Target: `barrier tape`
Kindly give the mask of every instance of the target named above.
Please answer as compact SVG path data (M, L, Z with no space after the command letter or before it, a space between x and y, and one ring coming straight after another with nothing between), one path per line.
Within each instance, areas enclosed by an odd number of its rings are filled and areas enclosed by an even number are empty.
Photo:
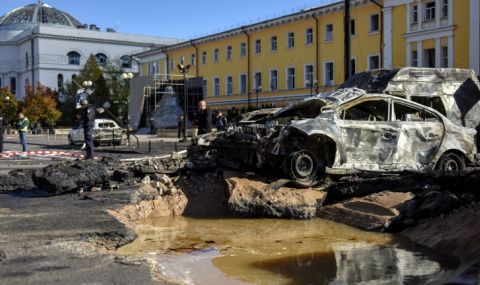
M1 153L0 156L2 158L25 157L34 156L42 156L61 157L65 157L84 158L84 152L75 151L75 152L70 151L48 150L36 150L34 151L29 151L25 152L19 151L6 151Z

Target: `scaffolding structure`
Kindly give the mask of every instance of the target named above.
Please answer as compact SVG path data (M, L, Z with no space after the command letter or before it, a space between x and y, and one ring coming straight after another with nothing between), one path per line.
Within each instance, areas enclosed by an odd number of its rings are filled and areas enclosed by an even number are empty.
M153 84L144 87L143 93L144 99L142 108L143 112L141 118L141 122L144 126L148 125L147 120L152 117L159 105L158 105L162 98L166 94L170 95L174 94L177 98L179 105L185 113L185 100L187 100L187 111L186 109L187 118L192 119L197 110L197 105L199 100L203 99L203 89L200 82L202 82L202 78L199 78L182 74L155 74L153 77Z

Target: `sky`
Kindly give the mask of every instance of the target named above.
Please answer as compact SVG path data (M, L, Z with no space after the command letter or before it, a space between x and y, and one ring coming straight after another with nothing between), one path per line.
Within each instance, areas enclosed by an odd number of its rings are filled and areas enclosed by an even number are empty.
M202 0L137 0L131 1L97 0L44 0L45 3L70 14L82 23L95 24L103 30L107 28L114 28L119 32L124 33L190 39L230 29L236 27L298 11L302 9L309 8L335 2L340 0ZM0 16L15 8L34 3L37 0L0 0Z

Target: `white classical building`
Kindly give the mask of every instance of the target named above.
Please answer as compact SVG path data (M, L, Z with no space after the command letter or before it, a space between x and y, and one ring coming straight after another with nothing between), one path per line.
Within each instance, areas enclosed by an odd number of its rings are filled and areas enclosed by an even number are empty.
M155 48L180 42L176 39L154 37L117 33L112 28L102 32L96 25L83 24L72 16L39 1L38 3L15 9L0 17L0 87L7 87L20 99L25 95L25 85L35 85L39 83L56 90L78 73L83 67L90 54L95 55L100 66L105 66L108 60L130 72L138 72L138 65L129 55Z

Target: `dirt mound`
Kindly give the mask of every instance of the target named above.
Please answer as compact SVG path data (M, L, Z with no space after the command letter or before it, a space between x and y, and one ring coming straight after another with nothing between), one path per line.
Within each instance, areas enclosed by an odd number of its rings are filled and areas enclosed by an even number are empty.
M261 177L255 176L246 177L232 172L225 173L225 180L228 184L230 196L228 202L230 209L237 214L247 216L261 216L306 219L314 217L318 209L322 206L326 193L317 188L299 189L290 188L285 186L278 187L278 189Z
M4 192L19 191L29 191L35 189L36 187L33 180L33 176L34 170L13 170L8 173L8 175L0 176L0 193Z
M61 194L75 191L81 188L86 187L102 186L108 183L109 179L104 163L100 161L90 160L84 160L82 161L70 161L55 165L50 165L42 169L36 171L33 175L33 180L36 186L41 189L56 194Z

